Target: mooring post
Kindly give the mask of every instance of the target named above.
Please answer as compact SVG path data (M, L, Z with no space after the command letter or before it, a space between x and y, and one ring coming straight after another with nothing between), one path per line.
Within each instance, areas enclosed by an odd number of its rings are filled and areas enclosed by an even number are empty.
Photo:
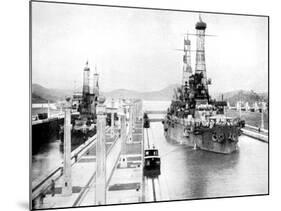
M52 117L50 115L50 110L49 99L48 101L48 105L47 112L48 118Z
M62 193L64 196L68 196L72 194L72 187L71 168L71 99L69 98L66 99L65 109L64 128L64 149L63 176Z
M261 129L264 129L264 111L262 107L261 112Z
M97 205L101 205L106 204L106 156L105 137L106 117L106 106L102 104L105 101L100 101L100 103L97 107L97 133L96 154L96 175L95 204Z
M127 164L126 147L126 135L127 137L126 130L126 120L124 112L123 114L120 114L121 128L121 152L120 161L121 159L120 166L122 168L127 168Z
M129 107L129 138L128 142L131 143L132 141L132 134L133 130L132 132L133 126L133 104L130 104Z

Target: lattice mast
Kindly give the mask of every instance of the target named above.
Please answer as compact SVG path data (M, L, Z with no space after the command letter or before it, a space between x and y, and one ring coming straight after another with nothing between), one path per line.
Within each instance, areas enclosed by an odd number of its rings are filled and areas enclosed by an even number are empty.
M184 47L183 64L183 69L182 84L182 88L185 89L185 88L189 89L189 78L192 74L191 61L191 49L190 51L191 42L188 38L188 36L187 34L185 38L184 36Z
M195 73L199 73L198 74L202 73L203 76L202 83L206 91L208 92L208 84L206 71L205 54L205 31L207 27L207 25L204 21L203 23L201 16L199 14L199 22L197 22L195 27L196 31L197 41L196 58Z

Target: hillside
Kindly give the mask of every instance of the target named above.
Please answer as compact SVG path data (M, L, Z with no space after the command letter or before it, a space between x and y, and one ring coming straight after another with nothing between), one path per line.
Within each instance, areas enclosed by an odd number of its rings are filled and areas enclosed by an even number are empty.
M249 91L241 90L238 90L234 91L217 94L214 97L217 99L221 99L222 95L223 95L224 100L228 101L231 105L235 105L238 101L248 102L249 104L253 104L254 102L261 101L268 101L268 93L265 92L261 93L254 92L253 90Z
M55 102L60 100L64 100L66 96L72 95L72 91L68 90L54 89L49 89L42 86L38 84L32 84L32 103L38 103L47 102L48 100L51 102Z
M144 92L139 92L130 90L122 89L115 90L110 92L106 92L102 93L105 97L112 98L136 98L146 100L160 100L158 101L165 100L171 100L172 98L173 93L173 89L177 87L177 85L175 84L167 87L158 91Z
M32 93L32 103L45 103L49 100L47 100L40 96L34 93Z
M173 90L180 85L174 84L162 89L157 91L145 92L141 92L130 90L124 89L120 89L114 90L110 92L102 92L101 94L108 98L136 98L146 100L162 101L163 100L171 100L174 92ZM48 100L51 102L55 102L60 100L64 100L66 96L70 96L73 94L73 90L53 89L49 89L37 84L32 84L32 103L41 102L47 102ZM252 103L256 101L268 101L268 93L257 93L253 91L237 90L235 91L213 94L212 97L218 100L221 99L222 93L224 97L224 100L229 101L231 105L235 104L237 101L241 100L247 102Z

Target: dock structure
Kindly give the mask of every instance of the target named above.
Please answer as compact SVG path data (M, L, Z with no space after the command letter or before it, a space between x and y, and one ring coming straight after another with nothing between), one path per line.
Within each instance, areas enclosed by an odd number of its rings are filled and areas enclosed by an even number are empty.
M254 112L261 113L262 111L264 112L268 111L268 107L266 102L262 101L263 102L255 102L250 104L249 102L237 101L236 104L231 106L229 101L228 103L227 101L227 108L231 110L235 110L241 112L239 111Z
M177 150L186 148L175 146L170 150L171 144L166 145L164 134L156 133L162 130L161 117L158 117L160 121L155 121L154 115L158 115L163 111L144 111L148 113L152 123L152 127L144 132L142 114L143 116L142 101L137 102L130 102L130 113L134 112L136 114L129 114L130 119L126 119L126 108L129 105L124 105L118 109L118 117L120 121L120 125L114 124L113 135L111 126L106 126L105 121L107 109L102 105L97 105L97 134L89 138L86 142L70 153L65 153L64 162L46 176L33 182L32 189L33 208L37 209L101 205L106 204L117 204L169 200L174 199L173 192L173 186L174 182L168 178L170 170L165 168L176 168L171 160L166 158L173 156L185 156L185 153L177 153ZM161 168L161 174L160 178L150 179L143 177L143 149L148 142L160 147L160 154L165 162ZM258 128L247 125L243 130L244 145L246 140L257 139L267 142L268 138L268 131L264 129L257 133ZM69 125L68 118L69 112L65 108L65 124ZM68 137L65 138L65 144L67 143ZM66 125L64 129L69 129ZM64 134L67 136L67 130ZM66 181L68 185L65 186Z
M263 110L261 113L261 125L260 127L256 127L248 124L245 124L245 128L242 128L242 133L245 135L255 139L258 140L265 142L268 142L268 130L264 128L264 119L263 114L264 116ZM149 114L150 123L151 122L162 122L164 119L164 114L166 114L166 112L162 110L146 110L145 113ZM239 109L240 117L241 115L241 109ZM163 116L159 116L160 113ZM176 119L175 121L177 121Z
M142 187L142 177L143 179L142 172L142 145L143 135L142 120L136 120L134 124L135 124L135 128L132 134L132 138L130 142L125 141L129 138L128 134L124 141L123 139L122 155L120 158L115 170L110 181L108 185L108 204L131 203L142 202L142 194L143 196Z
M65 125L64 160L61 165L45 176L33 182L32 187L32 203L34 209L69 207L109 204L119 203L138 202L142 200L142 141L143 139L142 122L136 118L134 123L130 122L133 118L126 122L125 113L125 107L121 108L118 114L120 119L120 128L113 121L113 137L112 134L112 127L106 127L106 112L108 111L104 105L97 105L97 134L90 138L83 144L72 152L70 152L70 131L70 117L70 110L65 108ZM132 103L130 111L138 113L141 106ZM136 129L131 131L131 141L128 141L130 136L128 128L134 124ZM126 165L122 162L125 157Z

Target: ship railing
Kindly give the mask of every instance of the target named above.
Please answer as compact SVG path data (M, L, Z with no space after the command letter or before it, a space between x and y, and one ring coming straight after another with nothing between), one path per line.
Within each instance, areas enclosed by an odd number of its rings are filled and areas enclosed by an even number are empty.
M33 200L39 196L42 193L46 191L47 191L51 184L52 180L54 180L54 181L60 178L63 174L63 162L60 164L62 165L55 168L46 175L42 177L38 180L34 182L36 184L32 184L31 190L32 194L32 200ZM71 153L71 165L75 164L81 156L95 144L96 140L96 133L94 136L89 138L84 144L82 144ZM107 132L109 130L109 126L107 126L106 129Z

